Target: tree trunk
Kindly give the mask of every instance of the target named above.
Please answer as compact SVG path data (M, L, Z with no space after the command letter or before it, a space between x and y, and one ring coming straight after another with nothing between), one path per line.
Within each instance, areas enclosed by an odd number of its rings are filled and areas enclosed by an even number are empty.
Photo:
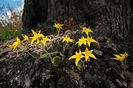
M48 10L47 12L48 8L48 0L25 0L24 3L24 9L22 18L23 24L23 33L29 33L30 32L32 28L36 28L37 24L40 23L44 23L48 16Z
M124 38L130 35L131 35L132 30L131 29L133 28L131 24L133 22L131 22L133 18L131 18L132 16L131 17L132 5L131 7L132 0L93 0L25 0L24 10L23 17L23 30L26 32L30 31L32 28L36 28L38 24L42 24L46 22L53 22L56 20L64 21L66 19L70 17L74 18L74 20L78 22L85 21L93 21L103 16L105 16L108 18L109 24L108 26L110 30L107 30L107 33L108 31L111 37L116 36L123 39Z
M97 1L99 0L25 0L24 10L23 15L23 28L26 32L31 30L31 28L35 28L38 24L48 22L52 22L56 20L64 21L66 19L70 17L75 18L73 19L79 22L82 21L90 20L94 18L103 14L105 14L105 10L103 10L105 7L105 1L103 0ZM100 13L100 15L98 14L96 13ZM40 13L41 15L41 16L39 15ZM42 9L43 7L43 11ZM42 20L39 20L40 19Z
M111 29L110 33L112 37L113 36L123 39L123 38L127 38L128 37L130 32L131 32L132 28L131 27L131 4L130 0L113 0L109 2L107 2L108 15L110 24L110 31Z

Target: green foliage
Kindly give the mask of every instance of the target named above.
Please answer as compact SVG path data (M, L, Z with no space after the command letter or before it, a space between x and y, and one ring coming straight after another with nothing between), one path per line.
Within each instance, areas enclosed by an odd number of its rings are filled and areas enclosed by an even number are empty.
M19 29L15 30L6 29L2 29L0 33L0 40L4 40L14 38L15 38L17 35L18 37L21 32Z
M62 57L56 56L50 61L52 62L54 66L58 66L60 64L61 58Z
M57 55L60 54L58 51L54 51L56 52L51 52L45 53L40 55L40 59L44 59L42 58L49 59L50 58L52 63L54 66L58 66L61 60L61 57Z
M40 55L40 59L44 58L48 59L48 58L56 56L59 52L57 51L53 52L51 52L42 54Z

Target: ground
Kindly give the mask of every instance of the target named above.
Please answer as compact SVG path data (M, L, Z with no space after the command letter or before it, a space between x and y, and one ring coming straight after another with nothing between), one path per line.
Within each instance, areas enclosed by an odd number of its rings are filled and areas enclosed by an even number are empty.
M116 88L133 88L133 63L132 65L133 59L133 46L133 42L129 42L112 38L101 34L105 31L103 30L94 30L95 34L92 36L99 42L99 46L95 45L95 43L92 47L94 48L94 53L96 54L97 60L92 60L89 62L85 63L87 67L80 69L79 69L75 66L74 61L72 61L68 60L69 56L75 52L77 50L78 50L76 45L72 44L68 46L65 52L65 57L61 57L63 56L58 53L57 55L61 58L59 64L55 65L51 63L50 59L46 58L36 59L35 58L19 49L17 49L14 51L7 47L7 43L8 44L15 40L14 39L2 41L0 41L0 88L64 88ZM64 31L60 34L62 35L55 35L53 31L53 34L51 34L44 32L46 34L51 38L53 39L51 43L47 46L50 52L56 50L61 51L62 48L61 43L61 39L60 39L63 34L69 33L72 38L77 39L81 36L81 29L79 24L77 25L71 25L71 29L66 27L70 27L70 26L65 24ZM127 59L126 72L124 73L123 67L122 67L120 62L113 59L113 53L122 53L126 51L129 55ZM35 48L34 46L30 47L30 43L28 42L24 45L28 46L28 51L34 55L38 53L43 53L39 46ZM53 30L51 25L50 27L46 27L49 31ZM45 26L41 27L39 28L45 28L43 27Z

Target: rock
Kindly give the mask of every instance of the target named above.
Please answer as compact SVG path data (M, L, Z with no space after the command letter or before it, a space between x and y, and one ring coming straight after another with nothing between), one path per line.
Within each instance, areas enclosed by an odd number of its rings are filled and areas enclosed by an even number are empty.
M107 80L107 83L108 87L106 88L117 88L113 82L109 80Z
M103 54L103 52L97 49L93 49L94 53L99 56L102 56Z

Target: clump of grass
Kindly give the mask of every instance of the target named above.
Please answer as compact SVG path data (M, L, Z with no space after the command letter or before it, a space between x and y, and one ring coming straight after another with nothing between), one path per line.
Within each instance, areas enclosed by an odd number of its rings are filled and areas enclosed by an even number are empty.
M16 29L15 31L15 29L13 30L6 28L2 29L0 29L1 33L0 31L0 40L5 40L9 39L14 38L20 34L21 32L21 30L20 29Z

